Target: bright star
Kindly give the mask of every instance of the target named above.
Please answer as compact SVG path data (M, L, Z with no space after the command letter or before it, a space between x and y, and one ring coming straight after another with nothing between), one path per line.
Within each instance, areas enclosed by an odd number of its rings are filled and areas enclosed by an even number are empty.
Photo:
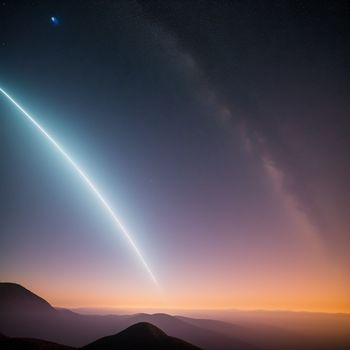
M53 26L58 26L60 21L59 20L57 17L53 16L51 16L50 19L50 21Z

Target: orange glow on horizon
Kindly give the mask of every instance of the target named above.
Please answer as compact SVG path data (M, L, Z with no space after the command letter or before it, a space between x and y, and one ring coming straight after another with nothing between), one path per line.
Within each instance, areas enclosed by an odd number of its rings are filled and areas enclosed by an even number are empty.
M177 296L167 300L163 299L161 295L145 295L141 294L128 297L124 296L119 296L88 294L51 294L44 291L36 291L53 305L58 307L77 308L84 308L114 310L129 310L137 312L141 310L152 312L168 312L172 310L227 310L231 309L244 310L298 311L329 313L350 313L350 302L346 290L341 294L328 295L327 299L322 295L312 295L312 293L297 296L292 294L272 297L268 294L262 295L253 299L250 295L238 295L234 297L226 296L209 298L209 296L195 297Z

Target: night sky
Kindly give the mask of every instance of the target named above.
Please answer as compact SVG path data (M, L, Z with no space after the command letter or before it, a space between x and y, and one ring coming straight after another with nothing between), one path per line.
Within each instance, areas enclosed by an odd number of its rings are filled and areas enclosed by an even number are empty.
M94 196L62 157L4 96L0 96L0 279L18 282L59 306L78 306L186 308L253 308L350 312L350 186L350 1L252 1L15 1L0 2L0 86L10 94L50 132L91 177L122 219L157 278L160 287L154 285L137 257Z

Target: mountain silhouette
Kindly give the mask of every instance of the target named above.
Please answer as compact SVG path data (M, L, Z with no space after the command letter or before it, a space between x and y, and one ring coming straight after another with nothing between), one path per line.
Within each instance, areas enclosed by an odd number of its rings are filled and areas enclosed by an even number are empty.
M256 350L260 349L277 350L293 350L297 349L320 350L350 350L350 339L349 335L350 317L344 314L330 315L312 313L270 312L262 312L256 311L239 313L235 311L231 320L225 322L211 319L202 319L179 316L173 316L163 313L152 314L142 313L127 315L84 315L64 309L55 308L42 298L16 283L0 283L0 349L61 350L82 348L87 349L97 343L101 346L108 346L108 340L113 344L113 348L120 350L138 348L143 350L148 342L156 342L150 347L155 350L164 340L166 349L177 348L191 349L199 348L207 350ZM131 341L129 347L122 343L130 338L123 334L130 335ZM137 339L143 339L141 347L136 344ZM268 323L274 319L274 323Z
M18 312L22 313L31 312L51 312L56 311L47 301L28 290L22 286L18 284L14 283L0 283L0 312Z
M144 322L150 323L164 331L169 336L181 339L200 348L208 350L226 350L230 349L241 350L257 350L262 348L252 344L246 339L242 339L206 328L202 328L196 324L196 319L190 319L192 323L174 316L163 314L153 314L115 315L83 315L64 309L56 309L43 299L18 284L10 283L0 283L0 332L12 338L35 338L74 347L83 347L103 337L120 332L137 323Z
M127 328L123 331L115 335L105 337L94 342L82 348L84 350L97 350L99 349L104 350L121 349L136 350L140 349L149 350L159 350L163 349L174 350L195 350L199 348L177 338L171 337L155 326L146 322L141 322Z
M75 348L70 347L50 342L42 340L36 339L16 338L0 337L0 346L1 350L74 350Z

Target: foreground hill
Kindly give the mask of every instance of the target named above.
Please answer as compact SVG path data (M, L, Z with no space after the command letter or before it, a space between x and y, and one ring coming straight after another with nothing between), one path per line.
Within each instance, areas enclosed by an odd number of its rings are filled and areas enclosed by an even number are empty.
M140 349L149 350L160 350L164 349L171 350L199 350L199 348L177 338L171 337L150 323L142 322L134 325L115 335L104 337L82 348L84 350L106 350L121 349L136 350Z
M199 350L201 349L181 340L167 335L161 330L153 325L148 323L138 323L128 328L117 334L109 336L99 339L92 343L80 349L83 350L137 350L141 349L146 350ZM70 350L79 349L37 339L15 338L9 338L3 335L0 339L0 348L3 350L16 350L20 349L25 350Z
M0 338L0 349L5 350L74 350L74 348L54 343L42 340L37 339L15 338L9 338L4 336Z

